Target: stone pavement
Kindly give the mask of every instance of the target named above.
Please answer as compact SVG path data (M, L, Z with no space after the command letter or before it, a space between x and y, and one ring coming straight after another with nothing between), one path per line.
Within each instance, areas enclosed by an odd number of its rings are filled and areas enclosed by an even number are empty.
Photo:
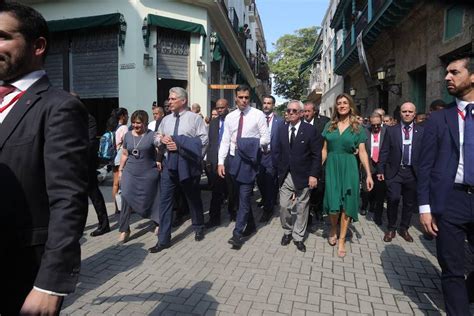
M409 229L416 242L409 244L399 237L389 244L382 242L383 231L368 217L352 225L353 237L347 248L349 254L343 259L337 257L336 248L329 246L326 240L317 234L309 234L306 241L307 253L298 252L292 243L285 248L280 245L282 232L277 216L267 225L259 225L258 232L249 239L240 251L232 250L228 242L234 225L226 220L222 226L207 232L205 241L195 242L190 219L173 233L173 247L158 254L148 254L147 249L155 244L156 240L152 232L153 227L149 221L133 217L131 241L121 247L116 245L118 234L115 214L110 216L114 230L110 233L100 237L92 238L88 234L95 228L96 216L91 205L82 245L82 269L77 291L65 299L62 314L68 315L293 315L444 315L439 277L440 269L434 256L436 242L424 240L418 228ZM204 207L208 210L210 193L203 190ZM110 186L103 186L105 199L110 199ZM109 214L113 214L113 205L108 201ZM470 252L468 256L472 265L473 257ZM260 213L259 209L255 213L258 220Z

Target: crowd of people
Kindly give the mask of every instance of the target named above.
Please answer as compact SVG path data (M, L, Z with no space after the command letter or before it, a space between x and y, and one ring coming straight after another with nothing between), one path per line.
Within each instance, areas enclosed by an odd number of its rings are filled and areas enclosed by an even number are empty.
M474 300L474 273L466 274L465 244L474 245L474 54L467 53L454 57L447 65L445 79L448 91L456 100L441 110L433 111L425 122L416 122L416 105L411 102L401 103L397 125L389 126L393 119L375 110L366 121L358 117L354 102L348 93L337 96L330 119L322 117L313 103L293 100L288 103L283 119L275 113L275 99L269 95L263 97L263 111L250 106L250 87L241 84L235 91L235 108L231 112L228 100L221 99L216 102L215 116L207 125L201 114L188 110L187 91L176 86L169 91L168 103L161 109L153 108L154 122L149 122L147 113L142 110L132 112L130 127L128 112L122 108L115 110L108 123L108 135L113 134L111 165L114 173L114 199L118 202L120 243L126 243L130 232L130 213L135 212L156 222L157 244L149 249L150 253L158 253L172 246L173 207L180 209L186 204L190 214L196 242L202 242L207 228L220 225L223 201L227 199L228 213L235 226L228 242L238 250L257 227L251 206L255 181L261 191L263 212L260 222L270 220L277 206L282 228L281 246L286 247L292 242L301 253L306 251L305 240L311 209L318 221L324 213L329 217L330 226L327 242L336 247L339 258L347 256L346 239L349 223L368 211L373 211L375 223L382 224L385 197L387 201L387 229L382 239L389 243L398 234L408 242L414 242L409 230L414 212L419 211L421 225L428 236L436 237L437 256L441 269L441 283L448 315L470 315L469 302ZM96 208L99 224L91 236L99 236L110 231L105 205L92 170L93 151L94 123L79 98L52 86L43 68L50 38L46 21L39 13L30 7L15 2L0 2L0 194L2 205L0 216L0 251L2 255L0 315L55 315L59 313L64 296L74 291L80 271L80 243L87 216L89 193ZM206 223L199 184L204 165L208 170L212 191L209 219ZM401 221L397 225L398 205L403 195ZM106 136L102 145L108 145Z

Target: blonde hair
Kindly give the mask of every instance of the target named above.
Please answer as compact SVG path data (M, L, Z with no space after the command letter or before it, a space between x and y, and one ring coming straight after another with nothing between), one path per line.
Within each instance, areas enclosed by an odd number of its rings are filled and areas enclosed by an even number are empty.
M337 125L340 120L339 119L339 115L337 109L337 103L340 99L345 98L348 100L350 109L349 116L350 127L352 131L353 132L357 132L357 134L360 130L360 124L357 118L358 113L354 102L352 98L349 94L345 93L344 93L337 95L334 106L334 110L332 114L330 124L327 130L331 132L337 129Z

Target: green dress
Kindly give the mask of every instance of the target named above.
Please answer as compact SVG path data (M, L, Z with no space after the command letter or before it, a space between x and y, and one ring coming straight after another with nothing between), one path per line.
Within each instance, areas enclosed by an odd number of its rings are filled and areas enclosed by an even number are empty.
M361 125L359 132L353 132L351 126L347 127L341 135L337 128L333 131L329 131L330 121L325 127L322 134L327 143L327 155L325 169L326 174L325 178L324 211L327 213L338 213L343 208L345 213L355 221L358 221L360 183L359 176L359 172L357 160L354 154L360 143L366 142L366 133Z

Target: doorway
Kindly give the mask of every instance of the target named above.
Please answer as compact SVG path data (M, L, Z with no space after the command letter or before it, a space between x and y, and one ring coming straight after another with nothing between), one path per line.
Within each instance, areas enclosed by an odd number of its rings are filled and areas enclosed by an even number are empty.
M416 107L418 113L425 113L426 109L426 91L427 83L426 85L427 80L426 65L420 68L409 73L411 84L412 89L411 90L411 97Z
M161 79L159 77L157 85L157 93L158 91L157 99L158 103L156 103L160 106L164 106L164 101L168 99L169 94L169 90L174 87L182 87L183 89L187 89L188 83L186 80Z

